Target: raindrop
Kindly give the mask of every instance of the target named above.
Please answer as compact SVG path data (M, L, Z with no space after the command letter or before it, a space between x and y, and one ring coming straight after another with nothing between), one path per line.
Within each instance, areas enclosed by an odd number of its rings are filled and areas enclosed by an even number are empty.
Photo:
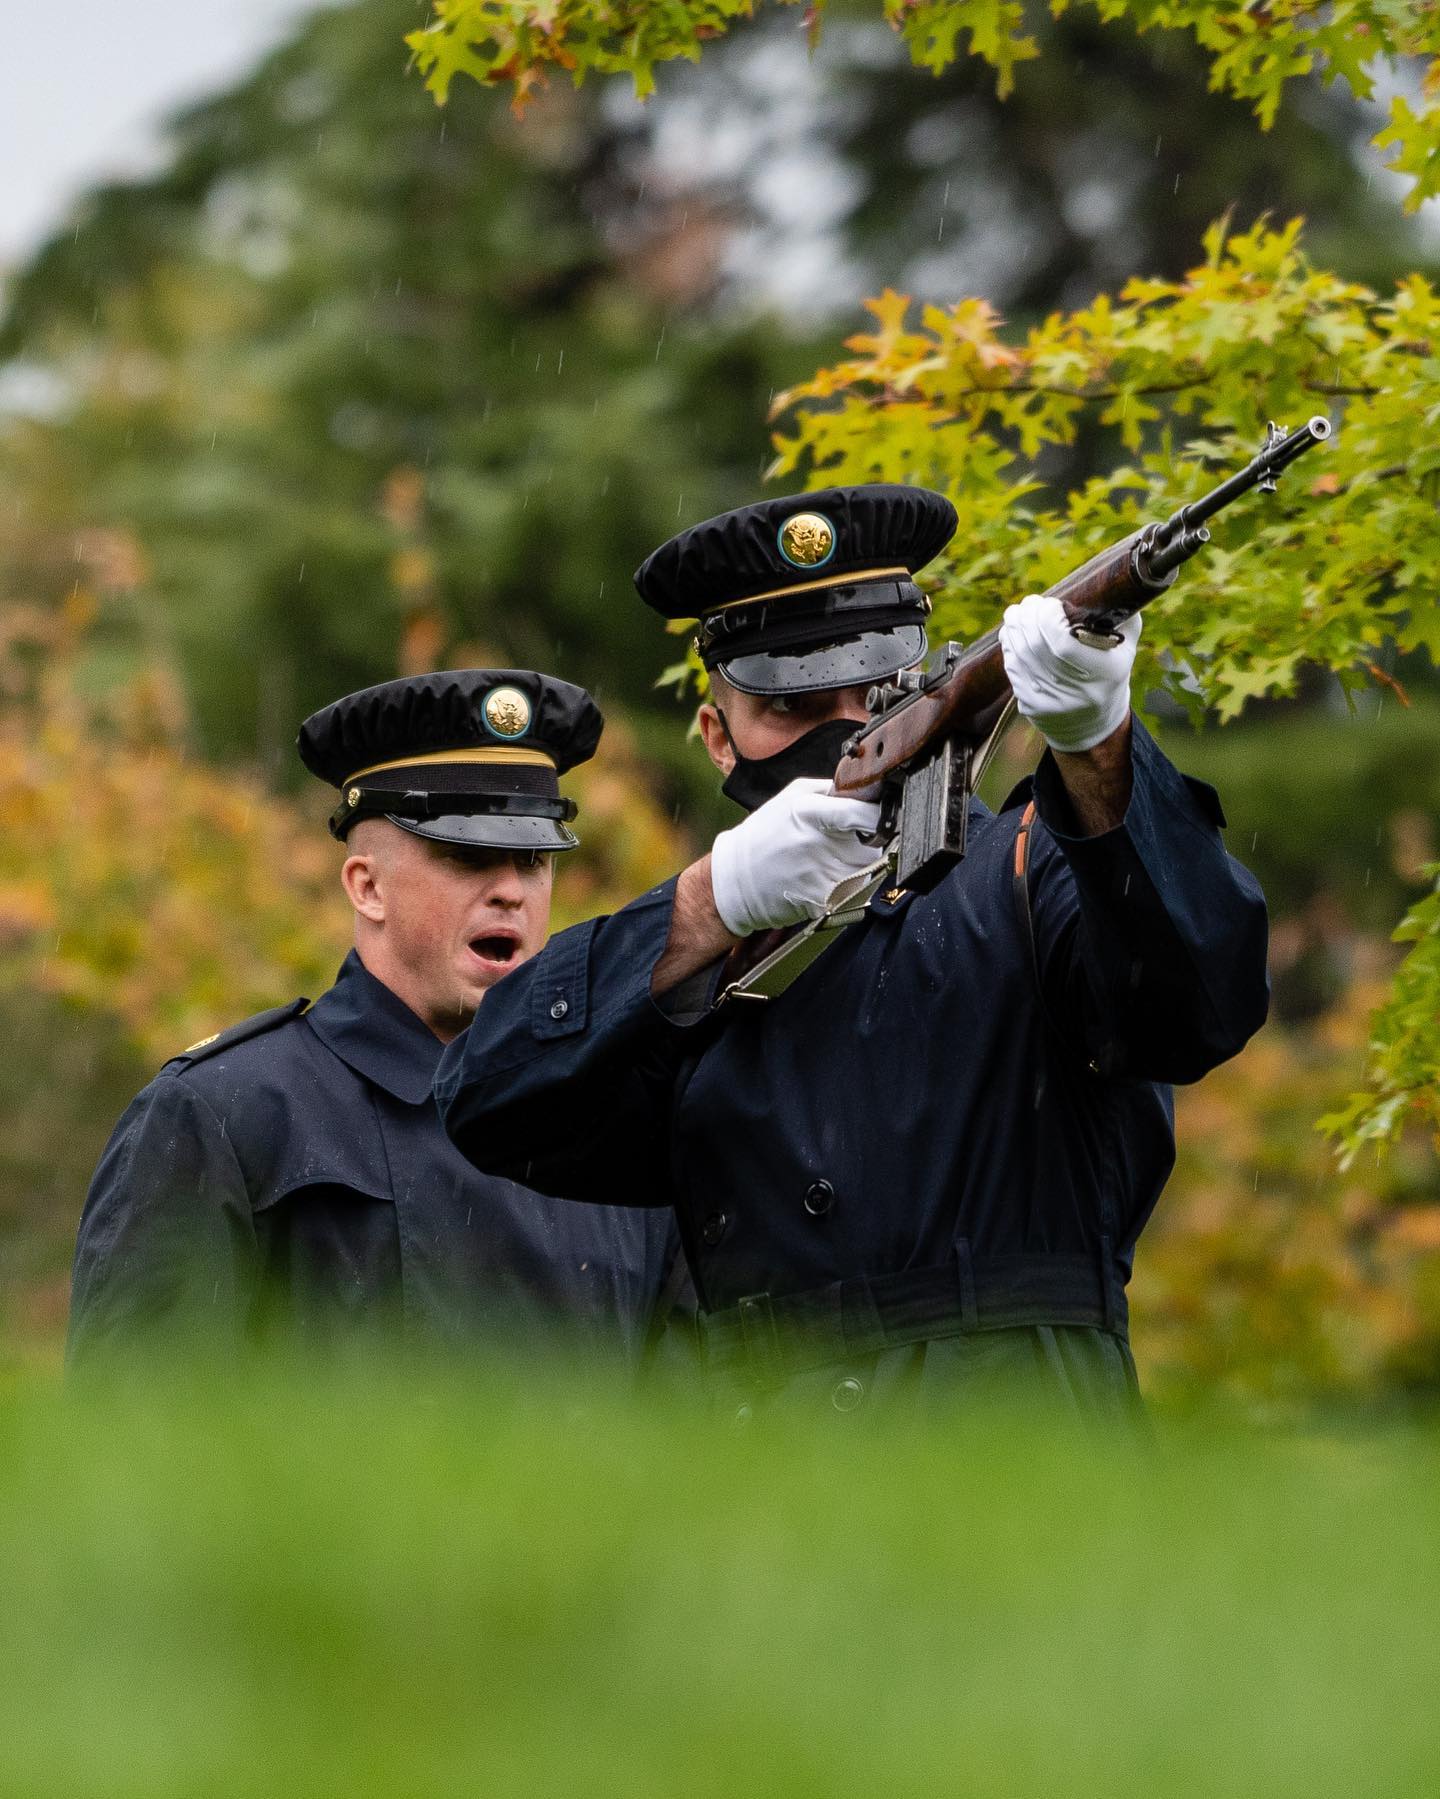
M682 492L677 498L677 505L676 514L677 518L681 516L684 496Z
M943 239L943 235L945 219L942 212L937 232L937 244Z
M1258 842L1258 828L1252 835L1252 841L1251 848L1253 852Z
M1178 194L1178 189L1180 182L1180 175L1177 171L1172 192Z
M1153 154L1157 159L1160 153L1162 139L1161 136L1157 135Z
M606 583L602 580L600 583L599 588L598 598L603 601Z
M557 376L563 371L564 353L563 347L559 353L557 364Z
M661 350L665 339L666 329L662 326L658 337L655 355L655 360L658 362Z

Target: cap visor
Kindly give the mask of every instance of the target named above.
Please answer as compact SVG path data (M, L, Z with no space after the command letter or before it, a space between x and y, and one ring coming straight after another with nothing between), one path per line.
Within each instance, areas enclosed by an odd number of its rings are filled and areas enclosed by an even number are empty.
M833 643L778 653L754 652L717 664L724 678L739 691L755 695L805 692L878 682L916 663L925 655L928 645L924 625L914 624L867 632Z
M389 821L412 834L435 841L480 848L533 851L563 851L577 847L579 839L559 820L521 815L456 814L420 821L385 814Z

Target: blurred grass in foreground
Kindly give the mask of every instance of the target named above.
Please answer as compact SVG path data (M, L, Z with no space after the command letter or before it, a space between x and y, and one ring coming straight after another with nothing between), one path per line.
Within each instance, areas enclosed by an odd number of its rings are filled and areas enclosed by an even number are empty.
M1338 1439L1165 1438L1154 1454L1100 1448L1032 1428L902 1431L855 1414L736 1429L673 1407L624 1405L561 1378L428 1384L391 1380L299 1389L278 1383L120 1405L27 1382L0 1400L0 1794L42 1796L546 1794L1417 1795L1440 1784L1436 1442L1420 1430Z

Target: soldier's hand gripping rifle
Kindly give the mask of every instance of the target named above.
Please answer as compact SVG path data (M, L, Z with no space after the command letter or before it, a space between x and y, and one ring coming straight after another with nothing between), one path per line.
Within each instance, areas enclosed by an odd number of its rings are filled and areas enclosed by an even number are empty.
M928 893L963 856L970 796L1014 709L996 629L967 646L947 641L921 670L905 671L868 695L869 720L847 744L833 779L836 793L881 802L876 869L838 888L825 914L779 941L760 942L746 972L734 968L724 996L771 998L819 953L837 929L856 921L882 883ZM1263 449L1236 474L1160 523L1152 523L1110 546L1045 591L1061 601L1076 637L1092 643L1114 644L1121 624L1174 584L1178 568L1210 540L1205 521L1251 489L1274 492L1276 474L1333 432L1329 419L1318 415L1291 433L1270 424Z

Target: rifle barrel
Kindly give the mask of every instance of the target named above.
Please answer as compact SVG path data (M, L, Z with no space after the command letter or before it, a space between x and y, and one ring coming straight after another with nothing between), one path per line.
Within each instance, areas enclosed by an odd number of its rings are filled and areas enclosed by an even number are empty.
M1328 418L1317 414L1303 426L1271 442L1240 470L1199 499L1184 506L1160 527L1156 534L1156 546L1162 550L1185 529L1199 526L1250 489L1267 481L1307 450L1330 437L1333 429Z

